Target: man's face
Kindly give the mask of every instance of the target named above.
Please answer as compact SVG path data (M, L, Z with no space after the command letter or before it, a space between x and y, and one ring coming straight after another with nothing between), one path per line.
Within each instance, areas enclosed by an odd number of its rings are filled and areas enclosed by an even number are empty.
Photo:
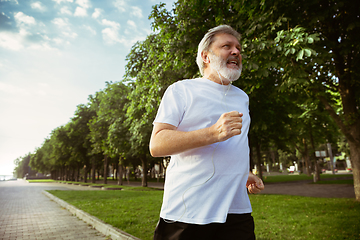
M227 34L219 34L215 36L215 40L212 44L210 48L209 54L210 62L210 68L214 69L219 74L224 78L230 81L235 81L240 77L242 69L242 58L240 54L241 50L241 47L238 41L234 36Z

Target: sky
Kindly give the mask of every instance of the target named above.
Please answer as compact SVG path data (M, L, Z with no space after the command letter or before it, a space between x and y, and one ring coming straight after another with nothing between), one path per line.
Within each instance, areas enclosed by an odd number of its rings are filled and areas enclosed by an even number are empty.
M15 167L14 160L36 151L50 134L52 130L69 122L74 115L77 105L87 103L89 96L104 88L106 81L119 81L123 78L126 63L125 59L131 48L136 42L144 40L151 32L151 22L148 17L152 10L152 6L161 2L165 3L168 10L172 8L175 0L0 0L0 175L12 175Z

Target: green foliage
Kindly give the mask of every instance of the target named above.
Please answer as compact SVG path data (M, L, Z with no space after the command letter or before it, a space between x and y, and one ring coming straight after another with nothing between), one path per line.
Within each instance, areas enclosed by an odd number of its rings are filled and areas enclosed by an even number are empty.
M26 176L35 176L36 172L32 169L31 168L29 163L30 163L32 156L30 153L22 157L20 157L13 161L16 166L14 170L14 172L18 178L22 178Z

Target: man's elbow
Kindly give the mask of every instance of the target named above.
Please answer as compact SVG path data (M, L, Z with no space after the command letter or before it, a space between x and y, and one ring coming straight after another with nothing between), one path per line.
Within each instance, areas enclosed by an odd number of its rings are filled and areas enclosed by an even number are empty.
M152 157L163 157L159 148L155 145L150 142L149 150Z

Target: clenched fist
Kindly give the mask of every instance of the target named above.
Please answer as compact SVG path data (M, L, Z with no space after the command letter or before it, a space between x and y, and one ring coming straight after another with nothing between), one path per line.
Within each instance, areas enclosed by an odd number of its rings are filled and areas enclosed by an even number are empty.
M214 134L218 141L219 142L224 141L236 135L240 135L241 134L242 122L242 118L243 114L236 111L232 111L222 114L221 116L218 120L211 128Z

